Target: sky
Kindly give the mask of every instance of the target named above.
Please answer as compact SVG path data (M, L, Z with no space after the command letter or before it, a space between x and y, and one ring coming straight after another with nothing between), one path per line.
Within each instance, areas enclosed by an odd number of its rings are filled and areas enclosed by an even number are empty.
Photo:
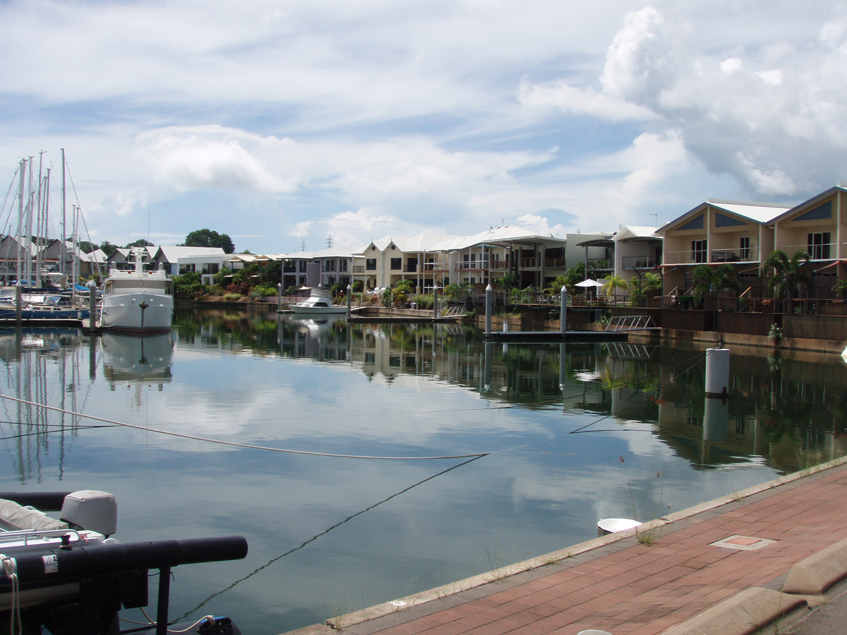
M797 204L847 178L847 5L834 2L769 0L695 0L676 2L537 0L407 0L403 2L312 0L74 0L0 0L0 197L10 190L1 212L2 232L17 224L15 171L22 157L39 156L51 170L51 235L61 235L61 147L67 152L69 205L80 204L88 233L81 238L121 245L142 238L164 245L181 243L190 231L206 228L231 236L237 251L274 254L363 244L386 235L409 236L424 232L469 236L504 223L562 237L569 232L615 231L622 225L657 225L671 220L710 198Z

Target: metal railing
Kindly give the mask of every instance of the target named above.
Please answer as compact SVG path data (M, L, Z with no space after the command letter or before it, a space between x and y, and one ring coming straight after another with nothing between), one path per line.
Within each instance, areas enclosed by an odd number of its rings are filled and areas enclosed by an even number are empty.
M654 268L661 263L660 259L649 256L630 256L622 258L622 268L625 270L641 269Z

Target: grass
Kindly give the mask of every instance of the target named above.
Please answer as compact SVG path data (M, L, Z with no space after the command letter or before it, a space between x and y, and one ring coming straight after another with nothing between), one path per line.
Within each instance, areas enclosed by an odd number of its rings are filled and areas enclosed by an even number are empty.
M641 531L636 528L636 537L639 543L645 546L651 546L656 543L661 536L662 533L660 528L653 528Z

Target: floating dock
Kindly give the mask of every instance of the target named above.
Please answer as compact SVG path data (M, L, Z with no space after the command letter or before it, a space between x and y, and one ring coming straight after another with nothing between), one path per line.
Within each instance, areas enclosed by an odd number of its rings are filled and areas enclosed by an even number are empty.
M484 335L486 340L511 343L526 342L601 342L624 341L628 340L629 331L568 331L564 333L560 331L493 331Z

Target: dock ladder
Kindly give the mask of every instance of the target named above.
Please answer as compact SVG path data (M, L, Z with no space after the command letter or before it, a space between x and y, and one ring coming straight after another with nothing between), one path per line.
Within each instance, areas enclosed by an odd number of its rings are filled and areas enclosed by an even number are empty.
M605 331L620 331L641 330L649 328L656 328L650 315L637 315L635 316L616 316L612 317L606 327Z

